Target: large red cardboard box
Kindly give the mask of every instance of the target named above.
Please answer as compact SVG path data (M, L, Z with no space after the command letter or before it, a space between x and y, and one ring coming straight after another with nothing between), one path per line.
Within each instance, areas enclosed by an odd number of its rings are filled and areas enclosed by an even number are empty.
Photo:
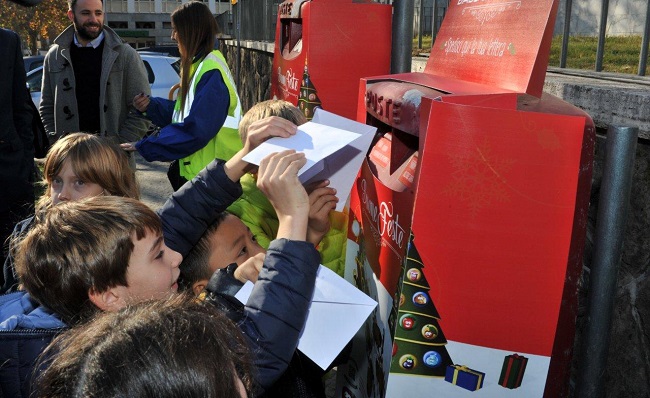
M568 378L577 309L577 283L580 273L593 159L594 127L588 115L573 106L541 92L558 1L452 1L425 72L362 79L359 94L358 120L377 126L382 135L377 138L352 189L345 277L379 301L380 306L353 341L350 362L339 367L337 397L394 397L465 396L471 392L444 379L447 367L456 364L484 375L479 389L470 393L478 397L560 397L568 395ZM520 385L512 390L498 384L505 357L516 353L529 359Z
M299 107L310 121L316 107L353 119L356 115L357 95L360 77L390 73L391 26L392 6L385 4L380 4L369 1L337 0L287 0L280 4L277 21L271 85L271 97L285 100Z

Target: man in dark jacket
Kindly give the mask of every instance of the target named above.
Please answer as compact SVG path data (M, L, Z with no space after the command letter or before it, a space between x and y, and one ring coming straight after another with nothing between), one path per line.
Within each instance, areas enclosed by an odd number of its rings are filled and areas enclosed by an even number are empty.
M33 211L34 196L33 185L34 157L32 125L32 114L30 106L31 99L26 87L24 65L22 59L21 43L17 34L9 30L0 28L0 186L4 187L3 193L0 197L0 242L2 242L2 251L0 255L0 264L4 264L7 247L5 241L12 231L17 222L28 217Z

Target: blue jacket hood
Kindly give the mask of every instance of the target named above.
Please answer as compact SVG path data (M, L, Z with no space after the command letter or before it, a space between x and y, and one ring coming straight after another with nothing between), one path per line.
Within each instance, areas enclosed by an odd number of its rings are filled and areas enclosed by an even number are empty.
M33 300L27 292L21 291L0 296L0 330L39 329L52 329L65 328L66 326L54 313L45 307L39 305Z

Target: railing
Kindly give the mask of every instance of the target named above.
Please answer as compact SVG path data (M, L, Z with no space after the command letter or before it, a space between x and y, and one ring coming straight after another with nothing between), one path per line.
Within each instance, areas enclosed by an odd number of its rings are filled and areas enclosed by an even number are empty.
M602 64L604 52L605 41L609 4L609 0L601 0L601 8L599 28L599 36L596 58L595 70L598 72L602 71ZM648 48L650 33L650 2L647 2L645 26L639 60L639 65L637 73L640 76L644 76L648 57ZM570 26L572 7L572 0L566 0L565 5L565 16L563 36L560 58L560 68L566 67L566 61L568 44L568 40L570 33Z
M433 0L434 7L425 7L426 0L419 0L419 8L416 1L414 20L418 26L414 29L414 33L418 38L419 48L422 48L422 37L425 35L431 35L434 41L449 3L449 0ZM602 71L604 53L606 37L606 32L609 9L609 0L601 0L598 40L595 67L595 71L600 72ZM564 15L562 41L560 53L560 68L566 68L566 64L569 42L572 11L573 4L572 0L565 0L564 5ZM644 77L648 59L648 48L650 41L650 0L646 7L645 25L639 57L639 61L637 75ZM561 21L556 21L557 25ZM432 21L436 21L435 25Z
M273 41L274 39L278 5L282 0L264 0L260 2L240 1L233 8L234 13L238 12L241 7L243 16L240 26L241 32L232 31L232 36L238 36L243 40L247 39ZM418 37L418 47L422 49L422 37L431 36L434 41L449 4L449 0L394 0L394 1L414 1L414 22L413 37ZM601 0L598 42L595 67L595 71L600 72L602 68L606 36L606 31L609 8L609 0ZM566 68L567 51L569 42L573 0L564 0L562 3L565 17L563 21L556 21L556 25L562 23L563 28L560 58L560 68ZM646 8L645 26L642 36L642 45L640 51L637 75L644 77L648 59L648 47L650 43L650 0ZM380 3L394 3L392 0L381 0ZM260 8L264 9L264 12L260 12Z
M450 0L433 0L432 5L430 6L426 6L427 1L423 0L420 0L418 5L414 8L414 22L417 26L418 48L422 49L422 40L423 36L428 35L434 40L444 17Z

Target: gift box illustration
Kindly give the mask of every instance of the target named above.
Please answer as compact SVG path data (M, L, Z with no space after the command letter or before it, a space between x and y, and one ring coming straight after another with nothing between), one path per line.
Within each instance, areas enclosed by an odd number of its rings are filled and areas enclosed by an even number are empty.
M516 354L506 355L504 359L503 365L499 380L499 385L508 388L513 389L521 386L522 381L528 360L526 357Z
M449 382L457 386L473 391L479 390L483 385L483 381L485 377L485 373L472 369L462 365L448 365L445 376L445 381Z

